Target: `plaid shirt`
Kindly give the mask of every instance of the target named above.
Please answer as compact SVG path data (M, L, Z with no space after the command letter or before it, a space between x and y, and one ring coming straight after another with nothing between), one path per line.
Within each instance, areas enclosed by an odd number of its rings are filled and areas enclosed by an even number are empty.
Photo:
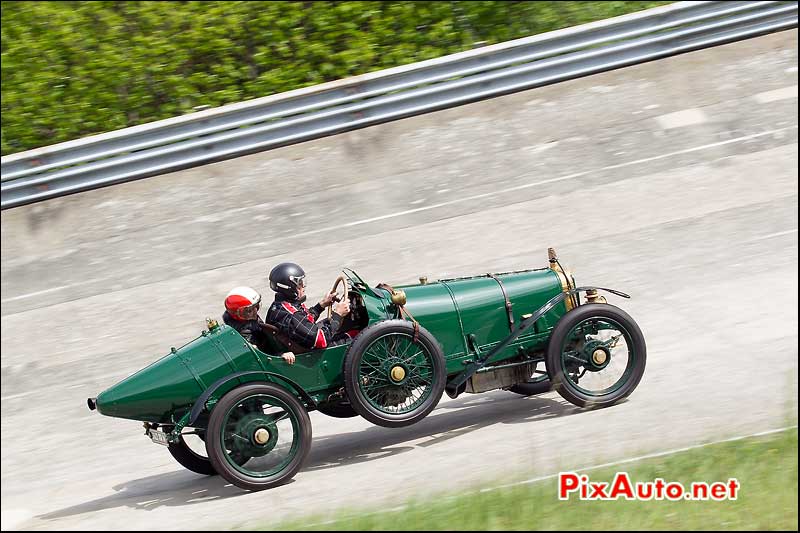
M325 319L317 323L316 321L324 309L319 303L309 309L299 301L286 299L281 295L276 294L276 298L268 310L266 317L266 322L278 328L293 341L309 349L322 349L339 343L348 340L349 336L337 336L342 323L342 317L334 312L330 319Z

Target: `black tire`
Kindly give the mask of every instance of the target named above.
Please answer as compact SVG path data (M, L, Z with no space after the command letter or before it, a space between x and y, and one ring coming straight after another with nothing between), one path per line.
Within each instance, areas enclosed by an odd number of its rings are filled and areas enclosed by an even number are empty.
M570 311L559 320L554 329L549 341L546 357L547 370L553 385L560 395L570 402L581 407L598 408L610 406L629 396L637 386L643 375L646 363L646 346L643 334L633 319L624 311L610 304L584 304ZM605 390L590 394L579 386L580 380L574 382L566 372L562 356L568 336L573 329L584 323L589 323L595 319L601 320L609 319L617 324L628 348L627 363L622 375L606 393ZM629 354L633 347L633 357Z
M311 421L305 408L295 396L283 388L274 384L259 383L240 386L225 394L215 406L211 413L206 438L206 445L209 457L214 468L223 478L236 486L247 490L256 491L272 488L288 481L301 469L310 451L312 435ZM244 467L257 468L250 465L253 459L260 459L252 454L246 463L240 464L234 451L228 452L225 442L228 430L224 427L230 414L251 402L252 398L263 399L270 399L284 410L291 423L293 434L288 460L280 465L278 471L261 475L257 472L243 472ZM272 451L271 447L262 457L268 456Z
M552 391L554 388L552 383L548 377L540 381L521 383L512 386L507 390L525 396L531 396L541 394Z
M336 418L350 418L359 416L350 403L340 403L334 403L320 404L317 408L320 412L328 416Z
M533 374L527 382L518 383L508 388L507 390L523 396L531 396L545 393L554 390L552 382L549 375L536 373ZM533 369L538 369L539 362L537 362Z
M363 330L349 347L344 359L344 380L345 388L353 410L372 423L384 427L401 427L413 424L424 418L436 407L443 393L447 377L445 358L438 343L430 332L419 325L417 340L414 341L415 329L413 323L405 320L396 319L379 322ZM402 398L404 394L413 395L414 391L423 390L405 412L393 412L397 405L375 405L379 402L362 389L360 378L372 379L362 375L362 362L367 351L370 359L380 362L379 366L394 365L393 360L410 364L405 383L398 385L391 381L392 376L376 372L374 379L386 382L382 389L397 398ZM407 347L402 356L407 356L411 348L419 351L404 360L400 354L400 344ZM381 351L380 343L386 342L387 350ZM392 352L390 346L393 342L397 352ZM391 402L384 397L383 402ZM369 382L363 387L370 387ZM419 387L411 388L418 383ZM423 371L428 373L422 376Z
M182 466L191 471L203 475L217 475L217 473L208 457L205 457L192 450L186 443L181 434L179 443L169 443L168 448L170 453Z

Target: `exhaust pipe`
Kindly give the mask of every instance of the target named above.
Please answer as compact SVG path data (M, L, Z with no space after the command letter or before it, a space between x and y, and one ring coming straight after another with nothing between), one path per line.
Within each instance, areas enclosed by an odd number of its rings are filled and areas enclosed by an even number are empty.
M87 398L87 402L89 410L94 411L92 410L96 410L97 406L97 398Z

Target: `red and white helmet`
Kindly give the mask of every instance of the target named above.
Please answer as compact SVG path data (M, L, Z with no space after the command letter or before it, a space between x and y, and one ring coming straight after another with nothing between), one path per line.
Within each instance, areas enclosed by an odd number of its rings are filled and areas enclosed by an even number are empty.
M239 320L251 320L257 318L257 313L260 307L261 295L255 290L246 286L240 286L231 290L226 297L225 302L225 307L230 315Z

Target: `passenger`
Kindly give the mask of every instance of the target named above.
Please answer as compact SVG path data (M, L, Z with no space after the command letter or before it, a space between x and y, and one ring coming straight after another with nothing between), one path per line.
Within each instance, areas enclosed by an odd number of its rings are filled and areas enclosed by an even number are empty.
M261 295L254 289L244 286L233 288L227 295L224 303L226 310L222 317L225 324L237 330L244 339L258 348L262 352L269 353L268 334L263 321L258 315L261 299ZM289 364L293 364L295 360L295 355L289 352L281 355Z
M275 299L267 311L266 322L276 327L291 340L308 349L321 349L349 342L353 333L341 331L343 320L350 312L349 299L335 304L331 318L316 322L323 310L333 303L335 292L328 293L322 301L308 309L304 303L306 299L305 288L305 273L299 265L292 263L281 263L274 267L269 274L270 288L276 292Z

